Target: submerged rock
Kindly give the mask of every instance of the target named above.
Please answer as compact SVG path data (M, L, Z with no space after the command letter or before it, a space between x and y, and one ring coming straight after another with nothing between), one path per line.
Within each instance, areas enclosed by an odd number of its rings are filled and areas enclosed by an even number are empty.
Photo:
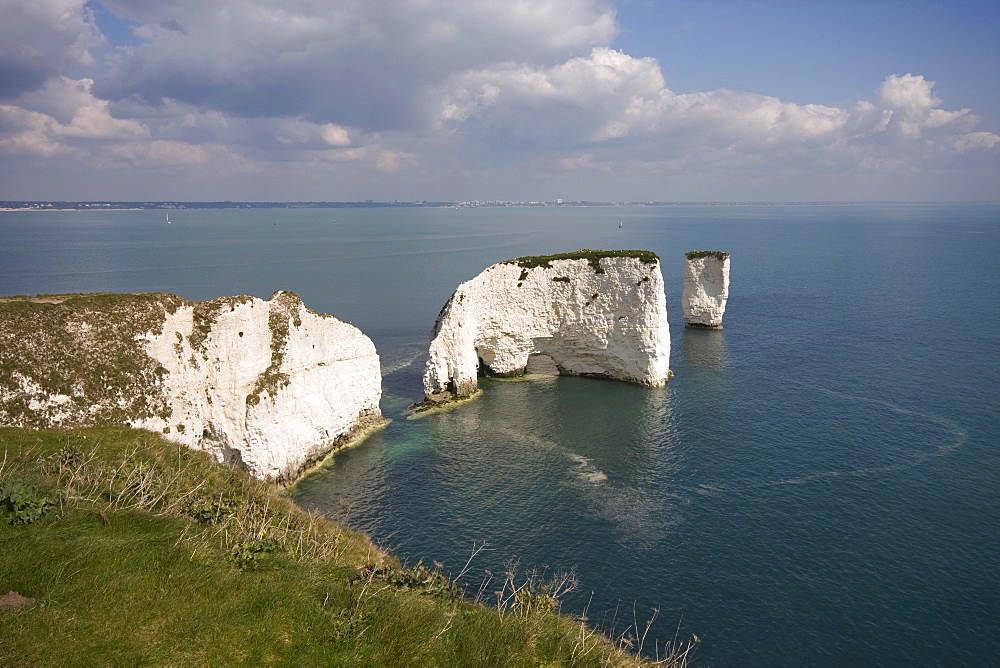
M682 300L684 321L687 327L718 329L722 329L722 321L728 299L730 260L729 254L721 251L693 251L686 254L686 268Z
M515 376L523 374L530 361L533 370L605 377L653 386L664 385L668 379L670 342L663 283L658 257L649 251L581 251L559 255L521 258L493 265L471 280L460 285L440 313L435 324L423 381L427 401L434 402L470 395L477 390L477 375Z
M38 428L101 425L125 425L161 432L169 439L213 454L217 459L245 468L258 478L285 482L366 428L380 423L381 374L374 344L360 330L331 316L312 312L291 292L278 292L268 301L246 295L193 303L168 294L108 294L56 296L45 300L13 299L0 303L0 424Z

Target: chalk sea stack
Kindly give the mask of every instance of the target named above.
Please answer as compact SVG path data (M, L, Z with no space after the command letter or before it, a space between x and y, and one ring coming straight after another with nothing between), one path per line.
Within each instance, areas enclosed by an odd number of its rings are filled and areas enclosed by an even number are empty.
M560 373L603 377L654 386L665 385L669 375L670 342L664 289L658 256L648 251L580 251L556 255L518 258L495 264L457 288L438 316L433 331L423 382L427 402L439 402L476 393L478 375L510 377L524 374L526 369L556 370Z
M720 251L694 251L686 253L686 265L682 303L685 326L695 328L721 329L729 290L730 258L728 253Z

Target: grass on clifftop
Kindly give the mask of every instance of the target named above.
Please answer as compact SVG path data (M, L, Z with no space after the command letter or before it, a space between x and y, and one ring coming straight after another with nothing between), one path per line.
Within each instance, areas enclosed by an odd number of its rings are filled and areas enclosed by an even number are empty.
M542 267L551 268L551 261L585 259L601 274L599 259L610 257L634 257L647 264L654 264L659 261L658 256L651 251L637 250L621 250L609 251L586 249L582 249L574 252L542 256L528 256L504 261L503 264L515 264L525 269L529 269L541 266Z
M704 258L709 257L713 257L719 260L724 260L729 257L729 253L722 251L693 251L685 253L685 257L689 260Z
M233 663L306 665L425 666L635 665L642 662L577 621L554 614L559 598L553 590L511 577L499 587L503 594L491 605L466 602L456 584L422 565L404 569L365 537L298 508L274 487L153 434L121 428L94 428L69 432L0 428L0 665L228 665Z
M184 302L179 297L158 293L128 294L95 293L68 295L42 295L26 300L0 299L0 423L39 427L51 424L52 414L67 413L90 423L122 423L155 416L169 418L171 408L154 392L160 383L157 365L136 342L136 338L150 332L160 331L168 313L173 313ZM32 398L44 404L53 395L63 395L68 402L40 408L32 405Z

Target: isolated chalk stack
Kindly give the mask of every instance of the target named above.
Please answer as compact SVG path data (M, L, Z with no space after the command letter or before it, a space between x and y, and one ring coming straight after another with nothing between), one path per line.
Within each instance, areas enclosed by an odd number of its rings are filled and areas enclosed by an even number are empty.
M723 317L728 297L730 272L730 255L722 251L693 251L686 253L686 265L684 287L682 295L683 315L686 327L714 329L721 329Z

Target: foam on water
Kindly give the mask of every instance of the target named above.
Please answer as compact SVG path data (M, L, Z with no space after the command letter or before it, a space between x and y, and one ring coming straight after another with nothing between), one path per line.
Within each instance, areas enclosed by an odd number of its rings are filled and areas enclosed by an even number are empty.
M608 478L604 472L596 468L592 463L590 459L574 453L568 453L569 459L577 464L571 469L573 474L583 481L592 485L599 485L606 482Z

